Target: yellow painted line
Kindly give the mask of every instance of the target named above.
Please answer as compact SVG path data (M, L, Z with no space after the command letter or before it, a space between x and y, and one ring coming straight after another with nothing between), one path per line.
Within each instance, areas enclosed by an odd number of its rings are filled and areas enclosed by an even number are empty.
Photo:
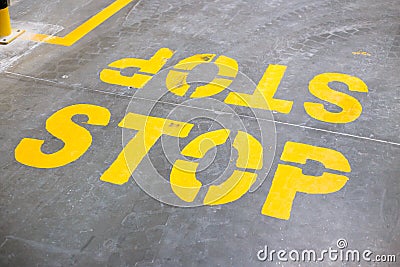
M371 54L367 52L363 51L359 51L355 52L352 52L353 55L360 55L371 56Z
M53 36L44 34L37 34L33 33L25 34L24 39L39 42L43 42L51 44L66 46L71 46L112 16L134 0L117 0L105 8L78 27L64 37Z

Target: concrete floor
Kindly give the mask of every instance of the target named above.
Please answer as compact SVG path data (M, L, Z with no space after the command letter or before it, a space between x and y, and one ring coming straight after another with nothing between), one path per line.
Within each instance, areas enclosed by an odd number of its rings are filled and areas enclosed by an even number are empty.
M235 0L187 0L183 1L141 0L133 1L70 47L19 39L7 47L0 47L0 186L0 266L311 266L399 266L400 258L400 69L400 2L396 0L379 1L365 0L279 0L257 1ZM162 71L143 89L105 83L100 78L100 74L110 63L123 58L150 59L161 47L176 51L162 68L167 70L183 59L196 54L209 53L230 57L237 61L243 82L235 85L243 92L251 92L242 85L257 84L269 64L284 65L288 68L274 97L294 102L289 114L265 110L251 110L232 106L221 121L230 127L235 127L237 120L241 120L247 132L257 137L263 134L264 166L257 173L261 187L226 205L203 206L195 201L192 207L155 199L163 196L145 193L140 182L153 181L154 177L169 179L173 162L179 155L169 145L178 142L181 149L198 135L221 127L209 118L221 112L218 106L227 95L227 91L191 103L189 96L162 95L150 89L159 85L167 71ZM261 211L279 164L287 164L280 158L288 141L332 149L343 154L351 166L351 172L343 174L349 179L343 188L331 194L296 194L289 220L263 215ZM57 168L34 168L15 160L15 149L23 138L44 139L43 153L53 153L63 148L63 143L46 131L46 120L57 111L74 104L90 104L107 108L112 116L107 126L84 125L85 118L79 115L73 120L88 129L93 137L92 145L78 160ZM126 142L122 137L133 137L137 132L117 127L127 111L164 118L178 108L172 117L183 122L195 117L193 131L185 138L166 137L158 141L127 183L119 186L99 179L115 160ZM17 0L10 7L13 24L31 32L64 36L101 10L111 4L111 0L81 1L41 1ZM341 109L312 95L307 85L317 74L334 72L359 77L368 87L368 93L350 91L341 83L330 84L333 89L355 97L362 106L362 113L357 120L345 124L324 122L307 115L304 102L323 103L328 111L339 113ZM275 250L335 249L339 238L346 239L349 249L370 250L376 255L397 255L397 263L325 261L321 263L258 260L257 252L265 246ZM213 158L198 177L205 183L217 181L236 152L231 147L231 140L205 158ZM301 167L305 175L318 176L324 172L343 173L328 170L319 161L307 160L306 164L288 164ZM215 66L198 70L207 80ZM137 68L125 69L124 75L131 77Z

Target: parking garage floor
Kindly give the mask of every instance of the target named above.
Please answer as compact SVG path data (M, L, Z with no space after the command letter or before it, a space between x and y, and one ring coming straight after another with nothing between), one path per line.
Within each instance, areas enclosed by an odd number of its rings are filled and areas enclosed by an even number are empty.
M400 2L396 0L377 1L367 0L271 0L265 1L229 0L137 0L44 1L12 0L10 8L12 27L27 31L10 44L0 48L0 266L366 266L400 266Z

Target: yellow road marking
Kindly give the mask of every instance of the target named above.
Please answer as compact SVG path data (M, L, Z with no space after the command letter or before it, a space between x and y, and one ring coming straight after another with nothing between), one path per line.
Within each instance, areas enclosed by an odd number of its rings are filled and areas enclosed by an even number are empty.
M352 52L353 55L360 55L371 56L371 54L367 52L363 51L359 51L355 52Z
M24 39L39 42L43 42L51 44L66 46L71 46L112 16L134 0L117 0L111 4L92 17L67 35L63 37L54 36L43 34L37 34L33 33L25 34Z

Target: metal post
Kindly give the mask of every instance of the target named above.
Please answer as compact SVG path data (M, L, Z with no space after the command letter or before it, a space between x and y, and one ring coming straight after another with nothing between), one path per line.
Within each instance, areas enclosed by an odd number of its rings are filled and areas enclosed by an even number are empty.
M0 44L8 44L19 36L25 32L22 30L12 30L11 26L9 10L8 5L9 7L9 0L0 0Z
M12 31L11 27L10 18L8 7L8 1L6 0L0 0L0 37L5 37L11 35Z

